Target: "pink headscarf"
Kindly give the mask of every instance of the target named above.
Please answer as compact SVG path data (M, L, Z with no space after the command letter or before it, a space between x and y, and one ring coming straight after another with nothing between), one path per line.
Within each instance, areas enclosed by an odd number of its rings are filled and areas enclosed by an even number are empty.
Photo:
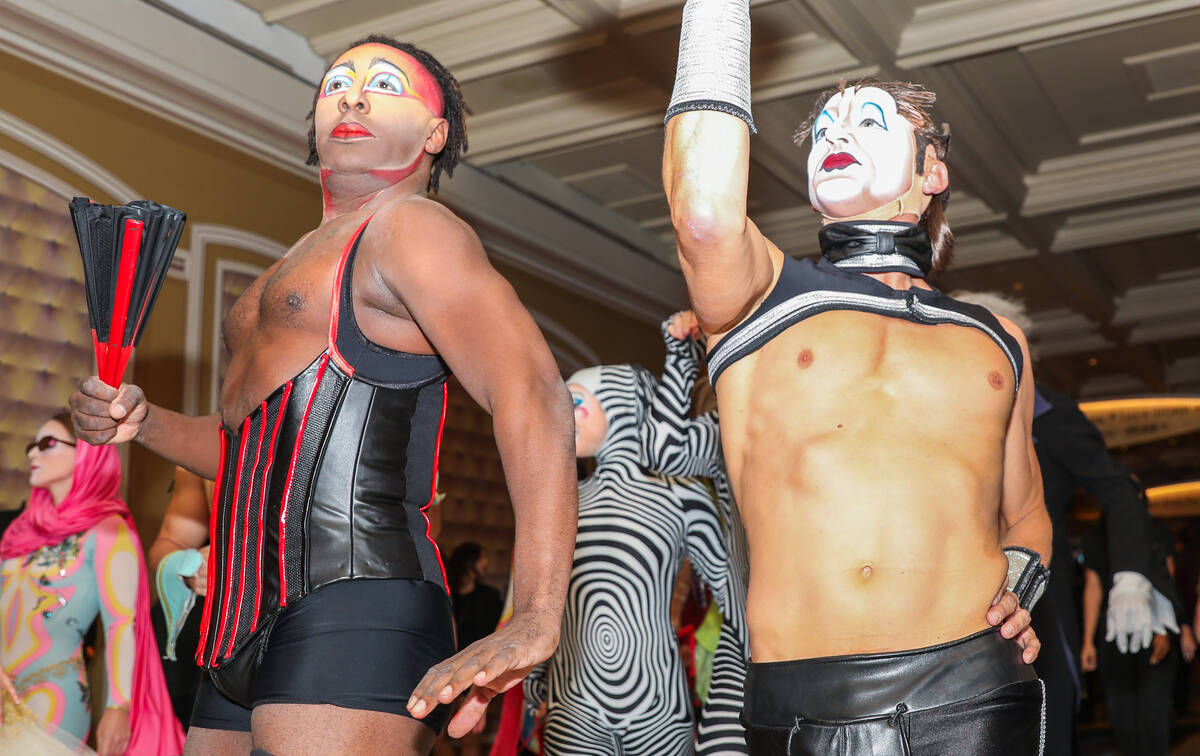
M26 510L14 520L0 541L0 559L20 557L44 546L57 544L72 534L87 531L109 516L118 515L126 522L139 557L143 554L135 523L127 506L119 497L121 465L115 446L91 446L81 440L77 442L72 488L60 505L56 506L48 489L33 488ZM184 741L182 729L172 710L150 619L148 583L144 563L139 571L138 590L134 621L135 653L130 716L131 737L126 756L156 756L182 753Z

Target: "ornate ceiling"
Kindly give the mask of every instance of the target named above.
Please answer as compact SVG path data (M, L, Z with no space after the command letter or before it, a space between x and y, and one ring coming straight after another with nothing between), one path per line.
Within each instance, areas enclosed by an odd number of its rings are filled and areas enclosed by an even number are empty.
M1015 292L1032 310L1041 376L1082 396L1200 390L1200 0L753 0L754 109L760 134L753 139L749 210L764 232L790 254L813 255L817 222L807 203L803 155L790 138L819 89L870 74L918 81L939 93L935 116L953 126L951 221L959 240L958 261L940 285ZM302 172L304 117L323 62L366 33L391 34L429 49L457 74L475 114L470 120L470 160L443 194L478 226L491 252L650 321L682 302L667 208L659 180L663 112L673 77L681 2L671 0L99 0L116 22L92 14L83 26L73 0L0 0L0 44L45 61L33 44L51 47L59 64L89 83L123 81L133 99Z

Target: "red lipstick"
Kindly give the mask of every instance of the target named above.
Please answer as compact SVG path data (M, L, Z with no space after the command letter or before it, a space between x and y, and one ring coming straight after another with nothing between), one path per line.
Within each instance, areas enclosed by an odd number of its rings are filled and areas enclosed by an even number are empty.
M828 156L824 161L821 167L823 171L832 171L841 169L850 165L859 164L858 160L848 153L840 152Z
M338 124L330 133L330 137L341 139L347 139L373 136L371 132L358 123L351 122Z

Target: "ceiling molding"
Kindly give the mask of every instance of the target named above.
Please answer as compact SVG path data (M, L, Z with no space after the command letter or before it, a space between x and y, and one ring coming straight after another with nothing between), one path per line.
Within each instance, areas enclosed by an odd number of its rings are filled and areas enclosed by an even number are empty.
M953 268L957 270L974 266L1001 262L1035 256L1038 251L1024 245L1013 236L998 229L989 229L956 235Z
M119 205L141 197L133 188L91 159L60 140L29 123L0 109L0 133L32 150L41 154L105 192Z
M282 169L316 181L316 171L304 164L307 156L305 116L312 98L311 86L156 7L139 0L93 0L85 5L68 0L0 0L0 48L206 136L218 139Z
M1141 123L1120 128L1084 134L1079 138L1078 143L1084 147L1100 144L1107 142L1134 138L1163 131L1168 131L1200 124L1200 113L1193 113L1187 115L1155 121Z
M901 37L896 64L905 68L927 67L1005 49L1053 40L1057 43L1062 36L1089 32L1158 15L1197 7L1194 0L1029 0L947 0L919 7Z
M1040 165L1037 173L1026 177L1028 191L1022 211L1026 215L1036 216L1099 204L1109 203L1200 187L1200 133L1189 133L1160 139L1098 150L1045 161Z
M1054 235L1050 251L1059 253L1140 239L1152 238L1200 229L1200 194L1158 202L1122 205L1105 210L1070 216Z
M1116 299L1116 310L1111 322L1116 325L1139 324L1157 320L1189 320L1188 327L1200 332L1200 278L1180 280L1173 280L1134 287ZM1192 313L1197 317L1183 318L1184 313Z
M1097 324L1074 310L1063 308L1031 314L1034 324L1031 333L1031 342L1038 356L1045 357L1093 352L1109 349L1114 345L1100 332Z

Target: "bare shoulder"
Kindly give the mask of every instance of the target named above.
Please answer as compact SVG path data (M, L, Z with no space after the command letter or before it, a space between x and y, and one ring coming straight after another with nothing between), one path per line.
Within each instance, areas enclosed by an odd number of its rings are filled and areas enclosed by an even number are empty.
M1028 343L1027 338L1023 331L1011 320L998 314L993 313L1000 325L1017 341L1021 348L1023 353L1028 357Z
M443 265L462 255L484 257L482 246L476 234L466 222L441 203L422 196L411 196L391 202L376 212L363 235L363 251L382 260L390 260L403 263L406 258L417 257L410 262L434 259ZM428 254L432 250L438 251L436 256Z

